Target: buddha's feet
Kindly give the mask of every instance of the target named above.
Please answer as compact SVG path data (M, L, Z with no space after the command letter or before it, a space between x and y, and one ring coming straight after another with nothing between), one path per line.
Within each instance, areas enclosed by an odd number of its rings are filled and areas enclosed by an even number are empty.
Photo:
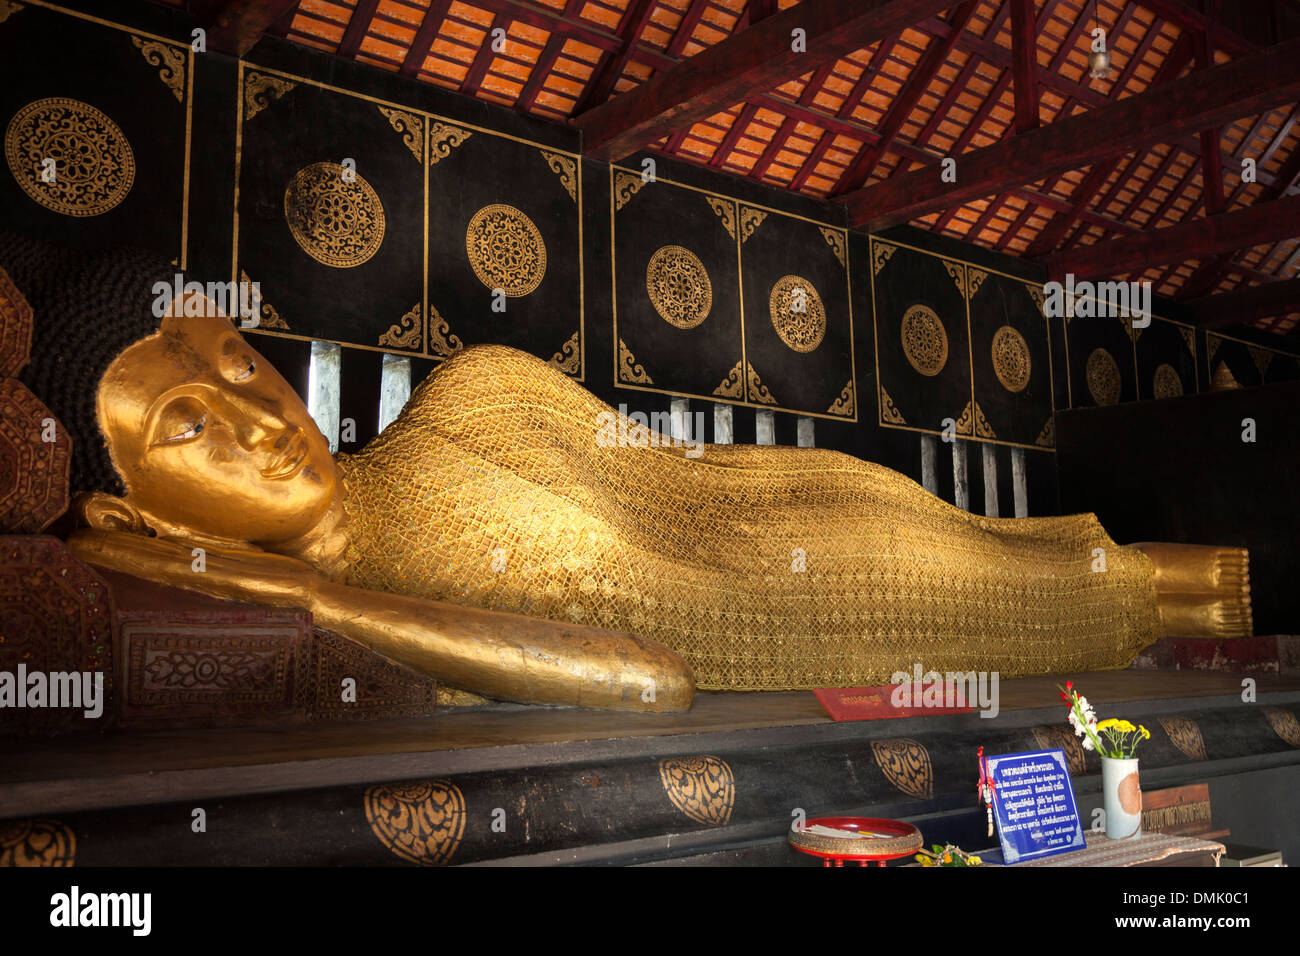
M1253 632L1250 596L1249 553L1242 548L1151 542L1132 545L1148 555L1154 563L1159 613L1167 636L1223 639L1250 636Z

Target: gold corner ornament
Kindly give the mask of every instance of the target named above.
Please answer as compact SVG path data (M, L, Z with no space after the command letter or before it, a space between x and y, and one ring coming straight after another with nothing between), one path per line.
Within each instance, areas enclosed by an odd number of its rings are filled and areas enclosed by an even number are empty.
M946 260L942 260L946 270L954 281L958 291L964 298L968 298L968 289L967 282L966 267L964 263L953 262Z
M769 312L773 327L781 341L793 351L800 353L812 352L822 343L825 334L827 321L824 307L820 296L813 284L800 276L786 275L777 280L773 285L769 298Z
M244 76L244 120L247 122L297 86L296 82L250 70Z
M1119 402L1122 392L1122 384L1119 366L1110 352L1103 348L1096 348L1088 357L1085 367L1085 377L1088 390L1094 402L1100 406L1114 405Z
M975 430L974 421L975 416L974 409L974 403L971 401L966 403L961 414L957 418L954 429L957 434L969 437L974 435Z
M879 413L881 422L891 424L906 425L905 418L898 409L883 384L878 387L879 397Z
M558 352L554 353L548 364L571 376L577 375L581 364L580 331L575 331Z
M463 840L467 815L464 794L454 783L439 779L397 784L381 784L367 788L363 800L364 814L372 833L391 853L408 862L428 866L448 864Z
M1181 335L1190 354L1195 355L1195 329L1178 324L1177 328Z
M577 202L577 166L575 160L565 155L544 150L539 150L549 169L559 176L561 184L566 190L573 201Z
M387 347L419 351L422 345L423 327L421 316L421 306L418 302L398 322L394 324L383 334L378 338L378 345Z
M843 231L832 227L818 226L819 230L843 268L847 268L847 257L845 235Z
M1215 354L1222 343L1223 339L1213 333L1207 333L1206 337L1207 347L1207 368L1212 366Z
M1047 420L1047 421L1035 440L1035 444L1042 447L1051 448L1055 448L1054 421L1054 415Z
M768 215L764 211L741 205L739 219L740 240L742 243L752 236Z
M424 157L425 118L417 114L378 105L378 110L388 121L392 130L402 136L402 140L417 162L423 164Z
M630 200L648 182L641 175L629 173L620 170L614 172L614 182L615 210L621 210Z
M1032 366L1030 350L1026 341L1019 331L1008 325L1003 325L994 334L991 346L991 356L995 375L1002 386L1011 393L1018 393L1024 390L1030 382Z
M10 0L0 0L0 23L4 22L12 15L24 9L24 5Z
M429 127L429 166L434 166L441 160L450 156L454 149L460 146L473 135L472 131L447 123L435 121Z
M482 207L472 216L466 229L466 252L470 265L478 279L490 290L501 290L506 296L514 298L524 297L535 291L545 276L548 260L547 249L541 233L529 216L509 204L495 203Z
M969 266L967 272L967 278L969 291L969 295L972 299L976 294L980 286L988 275L987 272Z
M712 394L723 398L742 399L744 391L744 381L743 360L736 363L717 387L713 390Z
M973 402L974 410L974 430L976 437L991 439L996 439L995 431L987 420L982 410L977 401Z
M660 759L658 767L662 786L672 805L694 822L710 826L725 826L729 821L735 804L736 790L734 774L727 762L713 755L690 756Z
M911 796L928 799L933 796L933 774L929 754L924 745L911 738L894 739L871 741L874 760L885 777L896 789Z
M294 239L301 249L316 261L333 268L354 268L370 260L382 245L386 229L385 211L377 193L365 178L355 170L330 161L310 163L295 174L286 188L283 201L285 220Z
M1133 316L1122 316L1121 320L1129 337L1135 345L1140 339L1143 329L1135 325Z
M1198 725L1193 719L1180 715L1159 716L1157 719L1175 747L1185 756L1192 760L1204 761L1208 759L1201 731Z
M768 388L762 382L759 374L752 364L747 362L747 393L749 401L770 405L775 405L779 404Z
M1253 360L1260 374L1261 382L1265 377L1268 369L1274 357L1274 353L1266 349L1253 346L1247 346L1247 349Z
M1182 396L1184 392L1181 378L1177 371L1168 363L1163 363L1154 370L1152 386L1153 399L1163 399Z
M255 300L258 304L258 320L256 328L268 328L289 331L290 327L274 307L259 297ZM252 287L252 283L246 271L240 269L240 276L242 287L246 289Z
M88 218L108 212L120 204L132 189L137 168L131 146L122 130L106 113L80 100L58 97L34 100L15 112L6 129L4 147L9 169L22 191L43 207L72 218Z
M1045 307L1046 296L1041 286L1031 285L1027 283L1024 285L1035 304L1040 315L1046 318Z
M0 868L20 867L27 868L44 868L71 867L75 865L76 849L76 837L74 831L61 821L46 818L9 819L0 823Z
M447 358L464 348L463 344L459 337L452 333L448 321L443 318L435 306L430 302L429 309L428 349L431 353L442 358Z
M854 383L851 379L842 390L839 396L827 409L828 414L851 418L855 416L855 394Z
M141 51L147 63L159 69L159 76L162 81L172 92L178 102L184 103L184 89L186 77L186 55L182 50L171 44L131 35L131 40L135 47Z
M919 373L929 378L938 375L946 365L949 348L945 327L935 311L925 305L917 304L906 309L900 324L900 335L901 345L908 362Z
M644 367L636 362L635 358L623 339L619 338L618 342L619 348L619 381L635 384L654 384L653 379L649 376Z
M872 239L873 276L878 275L897 250L897 246L887 243L877 241Z
M698 326L707 318L712 305L713 295L711 282L704 264L693 252L679 245L665 245L652 254L646 268L646 288L651 304L662 319L676 328L686 330Z
M736 203L728 199L706 195L706 201L715 214L719 217L724 228L733 240L737 238L736 225Z

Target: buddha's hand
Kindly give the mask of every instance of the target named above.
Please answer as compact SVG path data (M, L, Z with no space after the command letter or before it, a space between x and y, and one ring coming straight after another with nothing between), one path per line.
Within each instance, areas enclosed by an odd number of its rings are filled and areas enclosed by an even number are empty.
M83 529L70 536L67 543L75 555L85 562L165 585L199 592L213 597L274 606L311 608L322 578L309 565L288 557L252 550L229 550L123 532Z

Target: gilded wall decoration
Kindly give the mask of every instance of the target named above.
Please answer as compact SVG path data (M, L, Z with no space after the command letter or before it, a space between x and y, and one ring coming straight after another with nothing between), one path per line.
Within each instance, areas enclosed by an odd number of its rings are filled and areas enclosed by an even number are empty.
M6 128L5 155L16 182L29 197L49 210L74 218L94 217L115 208L129 193L135 180L136 164L131 145L118 125L102 111L82 101L60 97L35 100L16 112ZM45 181L46 160L55 160L53 181Z
M984 279L988 276L987 272L969 266L967 273L967 279L970 298L974 298L978 290Z
M577 201L577 165L574 159L564 155L543 150L539 151L547 164L548 168L559 176L561 183L568 193L572 200Z
M1176 370L1167 363L1163 363L1155 369L1153 376L1153 398L1160 399L1182 396L1184 392L1181 378Z
M460 146L473 135L472 131L445 122L433 121L429 128L430 145L429 158L429 165L434 166L441 160L449 156L455 148Z
M248 121L294 88L297 83L278 77L249 70L244 75L244 120Z
M1292 711L1280 707L1264 706L1261 710L1269 724L1275 734L1293 748L1300 749L1300 721Z
M659 773L664 790L672 804L692 821L709 826L725 826L729 821L735 803L736 793L734 774L726 761L714 756L702 756L665 758L659 761Z
M75 865L76 847L76 837L71 828L59 821L51 819L31 818L0 822L0 867L71 867Z
M259 302L257 327L275 329L286 331L290 330L288 323L283 319L274 307L263 299ZM245 288L251 287L251 281L247 273L241 269L240 278Z
M1194 356L1196 351L1195 346L1195 329L1187 326L1180 325L1176 326L1184 341L1189 352Z
M701 324L708 316L713 300L712 284L703 263L694 253L678 245L666 245L657 250L650 258L646 271L646 287L648 296L657 313L669 324L680 329L691 329Z
M1123 324L1128 335L1135 345L1141 336L1143 329L1135 326L1133 320L1133 316L1122 316L1120 319Z
M958 292L967 297L967 283L966 268L964 264L944 260L944 266L956 285Z
M906 424L904 417L899 411L883 385L879 386L880 416L882 422L893 424Z
M636 384L655 384L642 365L637 363L632 353L623 340L619 338L619 380L625 382Z
M744 393L744 380L743 361L738 361L719 385L713 390L712 394L720 397L736 399L743 399Z
M1272 361L1274 354L1271 350L1249 346L1248 345L1247 349L1256 366L1259 371L1261 382L1265 378L1267 370Z
M402 136L402 140L417 162L424 163L424 141L425 119L420 115L388 107L378 106L379 111L388 121L394 131Z
M1210 381L1210 391L1216 391L1233 390L1242 388L1225 361L1220 361L1213 374Z
M847 257L845 235L843 231L830 227L820 226L819 230L843 267L847 268Z
M402 318L378 338L378 345L387 347L419 351L422 346L423 328L421 303L416 303Z
M1055 444L1054 429L1054 415L1046 423L1036 439L1035 444L1048 448L1054 448Z
M462 792L455 784L445 781L427 780L398 784L384 784L368 787L363 798L365 816L372 832L388 850L403 860L422 865L444 865L450 862L463 838L466 822L466 803Z
M170 44L146 39L132 35L131 40L135 47L140 50L146 61L152 66L159 68L159 77L173 94L178 102L183 103L186 74L186 52Z
M463 348L462 340L450 331L449 322L443 318L435 306L430 302L429 308L428 349L431 354L445 359Z
M1098 405L1103 406L1117 404L1121 396L1121 380L1119 367L1113 356L1105 348L1097 348L1089 355L1086 365L1086 381L1089 392L1094 402Z
M578 374L581 362L580 339L580 333L575 331L559 352L554 353L548 363L565 373L572 376Z
M1050 725L1037 727L1031 729L1037 747L1041 750L1061 749L1065 753L1069 771L1072 776L1080 776L1086 773L1084 752L1080 738L1076 736L1070 728L1064 726Z
M958 434L993 439L997 437L978 402L972 400L966 404L961 414L956 421L955 429Z
M1040 314L1045 315L1044 307L1045 301L1045 294L1040 286L1026 284L1026 288L1034 302Z
M292 236L303 251L317 261L334 268L353 268L366 262L378 251L384 239L386 220L384 209L376 192L361 174L333 162L325 161L311 164L297 171L284 193L284 215Z
M873 252L873 274L878 274L893 255L897 251L898 247L890 244L879 242L873 240L872 244Z
M0 376L9 377L15 376L29 363L33 326L33 309L6 271L0 267Z
M12 0L0 0L0 23L4 22L13 14L23 9L23 4L15 2Z
M762 382L759 374L752 364L747 364L747 387L748 399L753 402L771 405L780 404L767 387Z
M795 352L806 353L815 350L822 342L826 329L826 313L820 296L812 283L798 276L788 275L781 278L773 285L769 299L769 309L772 325L783 343Z
M647 182L642 176L621 171L614 171L614 180L615 204L616 210L621 210L624 206Z
M890 783L902 792L914 797L927 799L933 796L933 776L930 758L924 745L910 738L872 741L871 745L876 764Z
M753 235L757 229L767 217L767 212L745 206L741 206L739 220L740 239L742 243Z
M1015 329L1008 325L1003 325L994 334L991 348L994 372L998 380L1008 392L1017 393L1023 391L1029 383L1032 365L1030 350L1023 336Z
M1212 366L1215 355L1223 340L1212 333L1207 333L1206 339L1207 345L1207 354L1206 358L1207 364L1207 368Z
M938 375L948 360L948 338L942 322L933 310L923 305L914 305L906 310L900 325L900 333L903 350L908 361L917 372L928 377Z
M1175 747L1185 756L1193 760L1203 761L1208 760L1200 728L1195 721L1184 716L1174 715L1172 716L1161 716L1157 719Z
M727 232L734 240L737 236L736 227L736 204L730 200L706 194L706 200L709 206L719 218Z
M547 265L547 251L541 232L527 215L510 204L488 204L473 215L466 230L466 249L470 264L477 277L489 290L501 289L509 297L523 297L534 291L544 278Z
M844 388L837 399L827 409L829 414L852 418L855 414L855 395L854 384L851 380Z

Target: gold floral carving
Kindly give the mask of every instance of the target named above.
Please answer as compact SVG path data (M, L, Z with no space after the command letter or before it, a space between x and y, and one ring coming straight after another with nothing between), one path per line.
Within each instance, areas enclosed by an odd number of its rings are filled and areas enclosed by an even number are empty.
M1153 398L1162 399L1181 396L1184 392L1181 378L1176 370L1167 363L1163 363L1156 368L1153 377Z
M983 281L989 273L973 268L968 268L967 277L969 292L970 297L974 297Z
M29 818L0 822L0 868L17 867L71 867L75 865L76 838L72 829L62 822L53 819Z
M713 390L712 394L719 397L738 399L743 398L744 386L744 380L743 361L738 361L719 385Z
M712 196L706 196L706 201L714 212L718 216L729 235L734 239L736 238L736 210L734 201Z
M1248 351L1252 358L1260 374L1261 380L1263 380L1274 356L1274 352L1261 348L1248 346Z
M928 799L933 795L933 777L930 758L925 747L915 740L907 738L872 741L872 749L875 762L888 781L899 790L911 796Z
M749 400L763 404L776 405L777 401L768 388L762 382L759 374L752 364L747 363L747 388Z
M879 242L873 242L873 275L878 275L885 265L893 255L897 251L898 247L890 244Z
M766 212L741 205L739 221L740 237L742 243L751 237L767 216Z
M948 355L948 341L943 323L933 310L923 305L915 305L906 310L900 324L900 337L905 356L915 370L924 376L935 376L944 368Z
M580 332L576 330L562 347L561 351L554 353L548 364L552 365L568 375L576 375L579 371L581 359L580 342Z
M121 128L103 112L82 101L65 98L47 98L31 102L16 112L8 125L5 137L5 152L10 170L21 189L32 199L49 210L75 218L95 217L116 207L131 191L136 171L133 151ZM52 181L45 182L46 160L54 160Z
M1027 284L1026 289L1033 300L1040 314L1044 314L1045 296L1042 287Z
M642 365L637 363L632 353L623 340L619 338L619 377L620 381L636 384L655 384Z
M692 821L710 826L724 826L728 823L734 806L736 793L734 774L726 761L714 756L703 756L666 758L659 761L660 778L665 792L674 806Z
M1054 416L1049 418L1036 439L1034 444L1044 447L1053 448L1055 444L1054 429Z
M1092 398L1097 405L1103 406L1117 404L1121 395L1121 379L1118 364L1112 355L1105 348L1097 348L1088 357L1085 370L1087 387Z
M882 422L894 424L906 424L903 415L899 412L884 386L879 386L880 417Z
M1206 339L1207 343L1207 368L1212 364L1216 353L1223 340L1212 333L1207 333Z
M1194 355L1195 353L1195 329L1180 325L1176 326L1184 341L1189 352Z
M577 168L576 163L572 158L556 153L540 150L541 154L551 171L558 175L562 184L572 200L577 201Z
M147 40L132 34L131 39L136 48L141 51L146 61L151 65L159 68L159 77L173 93L178 102L184 102L185 71L186 55L182 50L170 44L157 41Z
M997 378L1004 388L1013 393L1021 392L1029 384L1032 365L1030 350L1023 336L1015 329L1005 324L994 333L991 350L994 371Z
M827 408L829 414L853 418L855 414L855 394L854 383L850 380L841 392L839 397Z
M275 308L263 299L259 299L258 322L257 327L277 329L286 331L290 330L288 323L283 319ZM251 281L246 271L241 269L240 276L244 288L251 288Z
M451 124L439 122L433 122L430 127L430 142L429 165L434 166L442 159L448 157L455 148L461 145L472 136L472 131Z
M1086 774L1084 752L1081 741L1068 727L1051 725L1031 728L1037 747L1041 750L1062 749L1066 756L1069 772L1073 777Z
M1182 716L1163 716L1156 718L1175 747L1189 759L1203 761L1208 760L1200 728L1193 719Z
M449 322L442 317L434 305L430 302L429 309L429 350L434 354L444 358L449 357L463 348L463 342L451 332Z
M843 267L847 268L847 261L845 237L843 231L829 227L819 226L819 230L837 258Z
M821 298L812 283L798 276L788 275L781 278L773 285L769 299L770 315L773 327L784 344L795 352L806 353L813 351L822 343L826 329L826 315Z
M996 437L995 432L987 420L977 401L973 403L974 407L974 432L977 437L988 438L992 439Z
M489 289L501 289L508 297L523 297L534 291L543 279L547 265L547 251L542 235L530 218L517 208L506 204L490 204L477 211L469 222L466 233L466 249L470 264L479 280Z
M1270 726L1275 734L1293 748L1300 749L1300 721L1293 712L1280 707L1266 706L1261 709Z
M616 171L614 181L615 202L616 210L621 210L632 197L648 182L639 175L627 173L622 171Z
M4 22L13 14L23 9L24 5L10 0L0 0L0 23Z
M303 251L317 261L334 268L353 268L367 262L380 248L385 234L386 220L383 207L375 191L360 173L336 163L325 161L311 164L299 170L286 188L284 196L284 215L292 236Z
M270 75L250 71L245 74L244 85L244 120L248 121L297 86L294 82Z
M425 119L420 115L391 108L379 106L379 111L388 121L393 131L402 136L402 140L418 163L424 163L424 139Z
M403 315L399 322L391 326L388 331L379 337L378 345L403 349L420 350L422 343L423 324L421 318L421 306L419 302L413 308Z
M967 402L961 414L956 421L955 428L956 433L962 435L969 436L974 434L974 407L973 402Z
M967 287L966 268L964 264L944 260L944 264L946 269L954 281L958 290L964 297L967 296Z
M707 318L712 304L712 286L707 272L702 262L695 254L681 246L667 245L657 250L650 258L646 271L646 285L648 296L657 313L669 324L680 329L695 328Z
M463 794L457 786L447 781L427 780L400 784L382 784L369 787L364 794L364 812L371 831L390 852L406 861L422 865L445 865L451 860L463 838L466 822L466 806Z

